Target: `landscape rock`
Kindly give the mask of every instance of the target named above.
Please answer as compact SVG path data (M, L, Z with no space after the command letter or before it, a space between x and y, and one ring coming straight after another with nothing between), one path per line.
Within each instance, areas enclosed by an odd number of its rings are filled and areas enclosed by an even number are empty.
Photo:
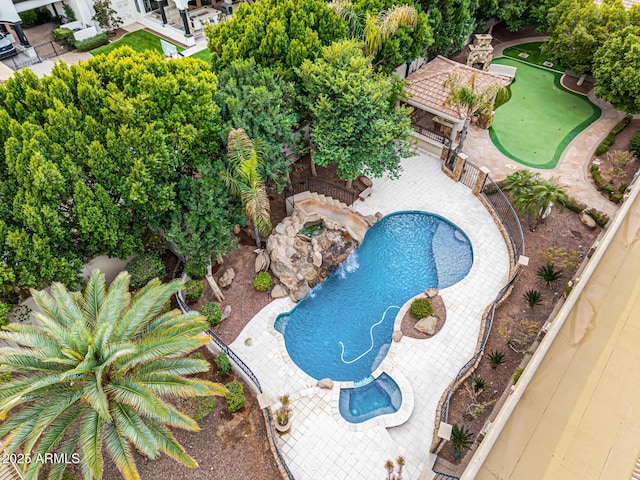
M438 289L434 288L430 288L425 290L425 295L426 293L427 297L432 298L438 295L439 292Z
M233 268L228 268L223 272L218 281L219 286L223 288L230 286L235 277L235 272Z
M394 342L398 342L402 339L403 335L402 331L400 330L395 330L392 335L392 339Z
M313 266L318 268L321 267L323 259L322 254L318 251L314 251L312 255L312 262Z
M283 298L287 296L289 292L288 292L287 288L282 285L278 284L273 287L271 291L271 297L274 299Z
M421 319L415 324L414 328L419 331L425 333L429 335L434 335L436 332L436 328L438 319L434 316L431 316Z
M582 212L579 216L581 222L586 226L591 229L595 229L596 227L596 223L594 219L586 213Z
M310 290L309 284L305 282L298 286L294 289L292 289L289 295L292 301L297 302L301 300L306 297Z
M255 274L262 271L267 271L270 265L270 257L268 253L264 250L258 250L254 265Z
M237 223L234 227L233 232L236 236L237 235L240 233L241 229L240 225L238 224Z
M227 319L230 315L232 310L232 308L230 305L226 305L222 310L222 320L223 320Z
M325 378L318 381L317 384L318 387L323 389L327 389L329 390L333 389L333 385L334 385L332 380L328 378Z

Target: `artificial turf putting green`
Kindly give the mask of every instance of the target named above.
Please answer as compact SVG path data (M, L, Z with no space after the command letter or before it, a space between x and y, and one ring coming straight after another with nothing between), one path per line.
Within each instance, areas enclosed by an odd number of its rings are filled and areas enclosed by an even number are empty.
M120 39L107 45L98 48L90 51L91 54L95 56L99 54L108 53L117 48L124 46L130 46L134 51L141 52L148 50L153 50L162 54L163 53L159 37L145 30L138 30L125 35ZM184 47L176 46L178 52L183 51Z
M555 168L563 151L578 133L599 118L601 111L584 96L569 91L560 84L561 74L556 73L505 57L493 60L493 63L517 67L516 80L511 86L511 99L496 110L494 122L490 130L490 136L495 146L508 157L521 164L535 168L550 169Z
M551 61L550 58L541 52L541 48L544 42L530 42L532 43L520 44L503 49L503 54L504 56L513 58L526 63L542 66L544 62ZM554 64L552 67L545 67L556 71L563 72L566 70L562 67ZM522 58L518 56L520 53L524 53L529 56L526 58Z

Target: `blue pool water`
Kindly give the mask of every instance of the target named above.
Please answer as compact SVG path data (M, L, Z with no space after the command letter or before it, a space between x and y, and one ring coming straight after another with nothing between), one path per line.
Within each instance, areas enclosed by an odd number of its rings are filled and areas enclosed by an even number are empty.
M382 373L379 377L364 386L356 388L344 388L340 390L339 407L341 415L348 421L352 423L361 423L369 419L377 416L396 412L400 408L402 401L402 395L395 381L386 373Z
M473 262L472 248L467 236L456 226L442 217L424 212L411 211L394 213L383 218L369 229L361 245L350 255L346 261L289 312L276 318L275 327L283 335L289 356L304 372L317 379L330 378L336 381L360 381L369 377L385 357L390 345L395 318L401 306L412 297L430 287L443 288L453 285L466 276Z

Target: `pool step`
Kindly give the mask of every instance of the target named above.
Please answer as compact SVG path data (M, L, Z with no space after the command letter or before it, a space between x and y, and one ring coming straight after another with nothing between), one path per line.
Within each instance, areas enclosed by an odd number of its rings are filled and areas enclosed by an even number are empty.
M376 379L371 375L365 378L354 382L354 388L362 387L374 381Z

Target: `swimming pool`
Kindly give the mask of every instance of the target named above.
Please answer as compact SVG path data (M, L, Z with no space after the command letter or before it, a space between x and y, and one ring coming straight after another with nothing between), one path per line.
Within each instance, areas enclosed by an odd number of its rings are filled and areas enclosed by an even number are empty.
M339 410L343 418L351 423L361 423L377 416L396 412L400 408L402 401L402 394L396 382L386 373L382 373L379 377L363 386L354 388L344 388L340 390L339 405Z
M330 378L335 381L360 381L369 377L383 360L390 346L395 317L404 303L427 288L433 287L444 288L456 283L467 275L474 260L470 241L464 232L451 222L434 214L416 211L406 211L388 215L369 228L361 245L321 284L315 287L308 296L296 305L291 311L278 316L274 326L284 337L287 352L296 365L315 379Z

